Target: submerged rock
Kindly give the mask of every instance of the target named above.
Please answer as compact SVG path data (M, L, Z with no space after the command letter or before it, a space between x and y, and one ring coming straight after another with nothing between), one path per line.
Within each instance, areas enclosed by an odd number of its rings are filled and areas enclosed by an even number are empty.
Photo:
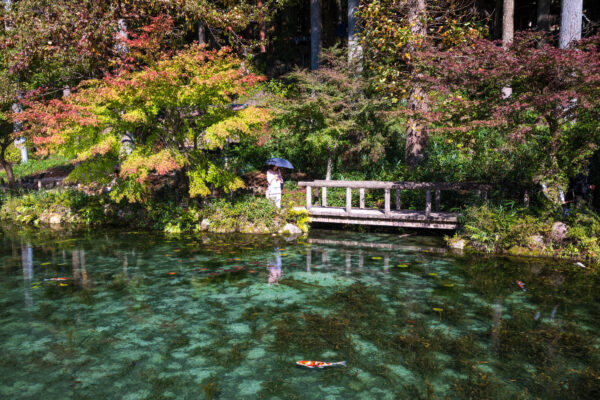
M208 231L210 227L211 221L205 218L206 219L203 219L199 225L199 229L202 231Z
M284 233L288 233L292 235L300 235L303 233L301 229L297 226L293 224L289 223L288 223L282 228L281 232Z
M459 250L463 250L466 244L466 240L460 237L459 237L448 238L447 243L448 247L452 249Z
M63 215L60 214L55 212L51 212L53 213L45 213L41 214L39 218L40 222L54 225L61 224L63 220Z

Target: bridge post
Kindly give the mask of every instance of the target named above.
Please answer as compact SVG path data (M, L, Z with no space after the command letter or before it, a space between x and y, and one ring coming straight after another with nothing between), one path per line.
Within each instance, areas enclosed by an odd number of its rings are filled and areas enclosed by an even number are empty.
M306 209L309 210L311 209L312 205L312 188L311 186L307 186L306 189Z
M323 207L326 207L327 205L327 189L326 187L322 187L322 199L321 203ZM318 191L318 188L317 189Z
M351 273L351 252L347 251L345 254L346 270L346 275L350 275Z
M390 197L390 190L391 189L388 188L384 189L384 199L385 215L388 216L389 216L391 212Z
M353 190L349 187L347 187L346 190L346 213L349 214L351 213L352 203L351 204L352 198L352 194L351 190Z
M400 189L396 189L396 197L395 202L396 206L396 210L400 211L401 209L401 191Z
M435 193L435 211L438 212L440 211L440 190L436 190Z
M364 188L360 188L359 190L360 196L360 208L363 209L365 208L365 190Z
M425 215L428 220L430 218L431 210L431 191L432 190L428 189L426 191L426 204Z

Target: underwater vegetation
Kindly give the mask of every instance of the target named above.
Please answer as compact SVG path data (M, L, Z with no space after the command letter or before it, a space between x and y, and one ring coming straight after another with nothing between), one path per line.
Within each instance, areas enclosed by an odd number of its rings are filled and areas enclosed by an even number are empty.
M300 243L279 243L271 237L230 235L158 236L140 232L83 234L74 241L66 234L31 239L32 260L22 256L29 251L20 237L0 236L0 337L4 353L0 360L0 398L64 399L64 392L78 399L110 398L115 387L127 399L203 398L210 399L393 398L438 399L599 399L600 362L598 274L568 265L490 257L455 257L417 252L393 252L344 249ZM319 370L296 367L297 360L345 361L347 366ZM268 285L269 267L276 251L281 255L282 275L278 285ZM381 235L360 235L373 242L386 239ZM307 269L307 249L310 245L313 257ZM515 282L524 282L525 292Z
M202 381L200 385L204 394L206 400L210 400L215 399L219 392L218 376L214 375L209 377Z

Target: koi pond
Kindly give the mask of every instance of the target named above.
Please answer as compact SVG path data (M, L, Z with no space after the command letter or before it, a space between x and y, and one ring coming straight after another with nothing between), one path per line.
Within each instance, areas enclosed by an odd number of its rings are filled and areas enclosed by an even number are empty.
M0 398L7 399L293 399L463 399L600 399L600 285L598 273L566 261L453 255L445 252L441 238L315 231L308 238L286 241L283 237L247 235L166 236L144 232L98 231L73 233L44 231L29 234L4 232L0 240L1 271L0 276ZM319 369L296 365L298 360L344 362L348 365Z

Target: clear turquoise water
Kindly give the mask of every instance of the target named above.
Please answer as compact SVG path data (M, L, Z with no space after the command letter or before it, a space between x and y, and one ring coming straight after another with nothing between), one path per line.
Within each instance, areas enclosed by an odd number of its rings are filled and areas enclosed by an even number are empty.
M453 256L443 252L440 240L435 238L314 231L309 239L288 242L279 237L214 235L170 237L142 232L105 231L77 233L4 233L0 238L0 377L0 399L205 399L393 399L397 398L600 399L600 360L599 337L600 297L598 274L567 262ZM312 370L294 365L296 360L346 361L349 366ZM514 283L522 280L526 292Z

